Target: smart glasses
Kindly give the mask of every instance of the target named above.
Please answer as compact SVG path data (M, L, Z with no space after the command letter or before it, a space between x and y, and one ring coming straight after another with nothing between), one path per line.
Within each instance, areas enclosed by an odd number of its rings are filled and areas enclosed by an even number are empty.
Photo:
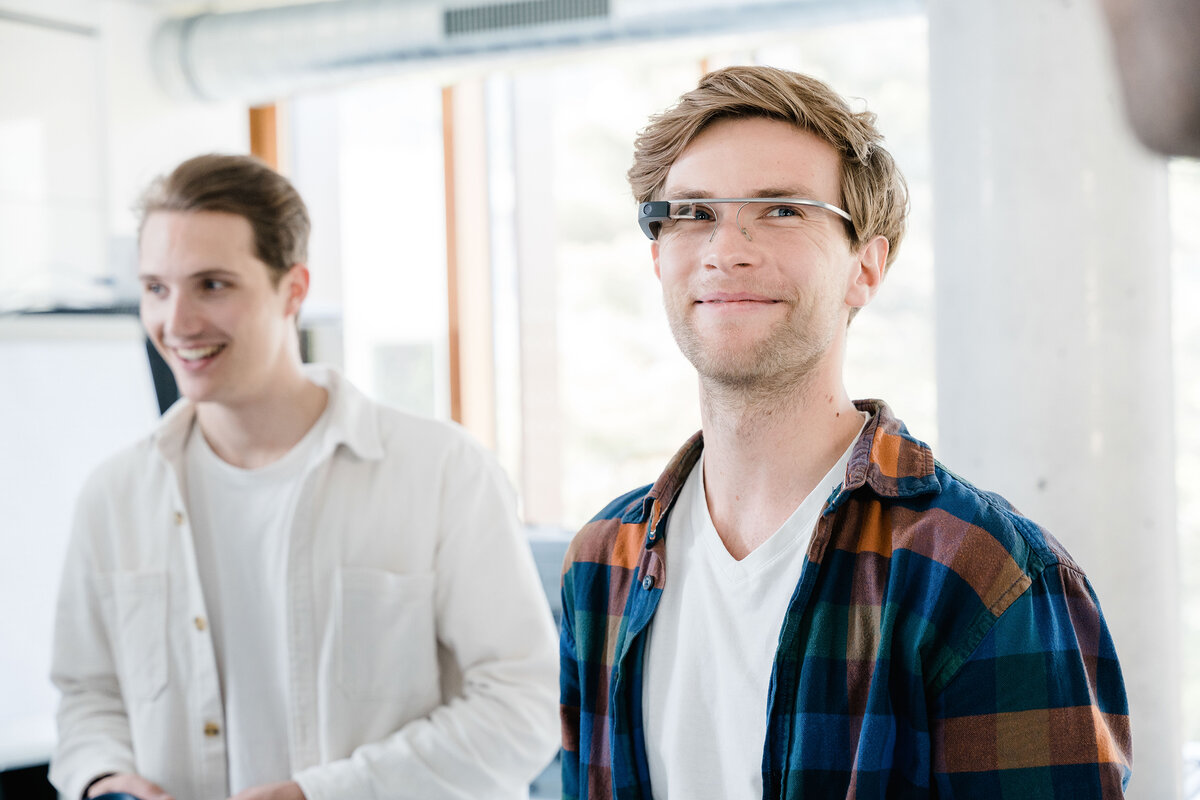
M815 214L825 211L832 212L852 225L852 219L848 212L836 206L817 200L794 198L686 198L669 201L651 201L640 204L638 218L640 227L649 239L656 240L681 235L691 239L702 239L712 242L722 218L720 208L736 203L735 222L740 232L749 240L753 241L755 234L761 235L800 229L812 224ZM743 212L748 206L754 207L743 218Z

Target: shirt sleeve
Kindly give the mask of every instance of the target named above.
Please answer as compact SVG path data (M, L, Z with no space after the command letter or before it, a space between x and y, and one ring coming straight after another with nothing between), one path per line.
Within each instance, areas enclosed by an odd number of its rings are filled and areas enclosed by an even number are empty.
M131 733L103 611L106 603L93 562L96 492L94 480L84 491L76 508L73 530L62 575L56 611L51 672L51 679L61 694L57 714L58 739L51 761L50 780L65 798L79 798L87 785L102 773L135 772Z
M358 747L350 757L304 770L293 776L309 800L385 797L399 799L513 797L526 793L530 781L550 762L557 748L555 636L551 614L525 537L518 527L512 492L497 464L480 449L465 442L447 466L442 496L429 499L441 504L442 525L436 558L435 619L438 643L450 654L462 675L462 692L384 739Z
M1115 648L1092 587L1078 570L1058 563L1047 568L1000 616L972 654L932 702L930 726L933 780L939 796L950 798L1001 797L1074 798L1122 798L1131 773L1132 749L1126 697Z
M577 800L580 794L580 766L579 749L581 702L579 667L573 626L574 622L573 596L569 588L570 574L568 569L563 578L563 607L559 649L560 671L560 712L562 732L562 758L561 767L563 800Z

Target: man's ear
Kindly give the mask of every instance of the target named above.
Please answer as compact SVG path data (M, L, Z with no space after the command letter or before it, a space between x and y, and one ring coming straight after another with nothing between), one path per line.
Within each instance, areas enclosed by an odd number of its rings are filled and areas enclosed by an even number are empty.
M651 241L651 252L655 275L661 282L661 271L659 261L659 244L657 240Z
M281 291L286 295L285 306L286 313L290 316L297 316L308 292L310 281L310 273L305 264L295 263L288 271L281 280Z
M872 238L857 252L857 265L851 276L845 299L848 306L855 308L865 307L873 298L881 285L885 272L888 253L890 248L888 240L880 235Z

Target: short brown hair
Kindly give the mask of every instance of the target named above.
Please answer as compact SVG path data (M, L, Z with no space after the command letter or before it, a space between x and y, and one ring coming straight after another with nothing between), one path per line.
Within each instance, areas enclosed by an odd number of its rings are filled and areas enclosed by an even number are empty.
M669 171L686 147L711 123L725 118L756 117L783 120L828 142L840 155L841 204L854 220L849 224L851 245L857 248L879 234L889 240L888 267L892 263L905 232L908 203L907 186L890 153L882 147L883 137L877 129L873 112L853 112L844 99L823 82L802 74L765 66L733 66L706 74L695 89L683 95L676 105L653 117L636 139L633 165L627 175L637 203L659 199Z
M206 154L184 161L170 173L155 180L144 193L138 206L140 214L139 236L147 218L154 212L223 212L241 216L249 222L254 234L256 257L268 266L272 282L276 284L294 264L306 262L310 220L304 201L290 182L260 159L246 155Z

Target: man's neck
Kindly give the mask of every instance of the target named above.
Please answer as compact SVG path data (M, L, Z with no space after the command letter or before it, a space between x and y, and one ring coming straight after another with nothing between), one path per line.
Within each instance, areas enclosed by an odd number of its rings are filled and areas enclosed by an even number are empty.
M307 378L298 369L284 381L272 387L269 395L244 404L202 403L197 405L197 421L208 444L221 459L232 465L247 469L263 467L281 458L297 444L318 420L326 407L329 392Z
M863 417L849 398L840 380L820 380L816 377L785 392L734 391L701 384L701 403L704 437L704 485L709 512L716 529L729 552L739 561L763 543L785 522L843 454L861 428Z

